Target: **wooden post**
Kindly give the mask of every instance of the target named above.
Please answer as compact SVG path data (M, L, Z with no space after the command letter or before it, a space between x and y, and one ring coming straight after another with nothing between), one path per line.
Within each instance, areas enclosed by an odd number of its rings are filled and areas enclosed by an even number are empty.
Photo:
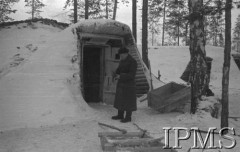
M226 8L225 15L225 39L224 58L223 70L222 87L222 105L221 122L221 128L228 127L228 123L229 109L229 75L230 70L231 52L231 16L232 0L227 0L225 8Z

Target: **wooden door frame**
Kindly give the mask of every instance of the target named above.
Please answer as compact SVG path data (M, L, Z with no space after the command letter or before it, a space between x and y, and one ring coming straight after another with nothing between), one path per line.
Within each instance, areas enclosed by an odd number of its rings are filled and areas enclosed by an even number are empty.
M105 60L105 55L106 49L108 46L111 50L112 48L112 46L111 45L92 43L88 42L84 40L84 37L93 37L113 39L117 39L121 40L123 46L125 45L124 40L124 38L122 37L110 35L100 34L96 34L82 33L80 34L79 35L79 55L79 68L80 75L79 73L80 79L80 89L83 97L85 96L84 91L83 73L83 66L84 48L86 46L90 46L94 47L101 48L100 63L101 63L100 68L100 91L99 96L102 101L100 102L103 102L104 84L105 72L106 68L105 65L106 61Z
M101 63L100 68L100 89L99 96L102 101L100 102L103 102L103 88L104 82L105 66L105 48L108 47L112 47L108 45L97 45L93 44L83 43L81 49L82 47L81 52L80 65L80 69L81 75L80 73L81 78L80 76L81 82L81 91L84 97L85 93L84 95L84 83L83 76L84 78L83 69L84 51L84 47L88 46L93 47L99 48L101 49L100 52L101 50L100 57L100 65Z

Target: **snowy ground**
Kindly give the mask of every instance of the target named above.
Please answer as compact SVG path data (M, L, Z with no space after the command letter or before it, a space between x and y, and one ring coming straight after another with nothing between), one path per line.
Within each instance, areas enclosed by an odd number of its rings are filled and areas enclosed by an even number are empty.
M190 58L189 48L184 46L178 47L172 46L174 47L150 47L149 53L149 57L151 62L152 72L157 76L159 69L161 74L161 81L167 82L174 81L180 83L185 83L180 78L188 63ZM206 48L207 56L213 57L210 83L210 87L217 96L221 98L222 77L223 55L223 48L217 47L207 46ZM229 83L230 102L230 115L235 116L240 116L240 106L238 103L238 98L240 95L240 71L232 57L231 64Z
M191 127L196 126L204 130L213 126L219 128L220 120L209 117L208 114L196 115L174 113L160 114L147 106L147 102L138 103L138 111L133 114L133 122L125 124L110 119L111 116L116 114L116 110L110 106L98 104L93 104L87 105L79 93L78 86L78 79L73 78L74 73L78 73L78 67L71 63L71 59L76 53L76 42L70 28L63 31L57 28L37 23L32 26L21 24L0 30L0 131L0 152L97 152L101 151L98 132L107 131L113 131L107 128L98 126L98 122L109 124L132 131L139 131L132 123L136 123L141 127L148 130L151 136L156 138L164 136L163 127ZM179 78L189 60L189 53L187 47L161 47L156 49L152 48L148 51L152 67L152 71L156 76L159 69L162 75L161 79L166 82L173 81L183 83ZM223 58L223 48L207 47L208 55L214 58L213 63L211 81L211 87L218 96L221 92L221 69ZM235 116L240 116L238 100L240 96L240 72L232 61L230 76L230 115ZM181 143L183 147L179 152L186 152L191 145L193 141L191 137L190 139ZM240 144L236 144L238 145L233 149L220 151L239 151ZM240 126L238 121L231 120L231 125ZM170 143L174 143L173 133L171 132L170 139ZM203 150L191 150L195 152ZM236 137L239 143L239 137Z

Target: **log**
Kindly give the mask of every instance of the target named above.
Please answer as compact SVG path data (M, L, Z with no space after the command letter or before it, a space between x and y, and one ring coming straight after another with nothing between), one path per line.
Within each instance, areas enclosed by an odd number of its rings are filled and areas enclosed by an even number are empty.
M127 132L127 130L123 129L121 129L117 127L110 125L102 123L99 122L98 124L102 126L103 126L113 129L117 130L121 132L123 133L121 134L126 134Z

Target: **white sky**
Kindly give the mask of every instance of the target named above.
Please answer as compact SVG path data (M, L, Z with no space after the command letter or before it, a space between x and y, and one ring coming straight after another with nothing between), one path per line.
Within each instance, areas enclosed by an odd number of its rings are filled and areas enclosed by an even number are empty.
M45 5L46 5L42 10L41 16L45 18L49 18L57 20L61 22L69 22L69 19L67 15L66 16L68 10L64 10L63 7L66 1L67 0L42 0ZM119 7L117 11L117 15L116 20L117 20L126 24L130 26L131 28L131 19L132 15L131 10L131 0L130 3L128 7L119 3ZM15 6L14 4L14 8L18 10L15 14L12 15L12 17L16 20L24 20L28 18L30 18L30 14L25 13L31 8L24 7L25 3L24 0L20 0ZM232 28L234 27L238 14L240 14L240 9L233 9L232 12ZM140 38L139 38L141 31L140 32L141 26L141 12L139 9L137 13L138 15L138 38L139 40L138 41L139 43ZM141 1L139 1L139 5L141 5ZM140 8L139 6L138 9Z
M63 20L67 20L68 19L64 12L67 12L67 10L64 10L63 7L65 3L66 0L42 0L45 5L46 5L42 10L41 16L45 18L50 18L54 19L64 22L67 22ZM131 3L128 7L121 5L119 5L119 7L117 11L117 20L120 21L124 22L129 25L131 24ZM25 13L30 10L29 9L28 7L24 7L25 3L24 0L20 0L20 2L13 6L18 10L15 14L12 14L12 17L16 20L23 20L29 18L30 18L30 14Z

